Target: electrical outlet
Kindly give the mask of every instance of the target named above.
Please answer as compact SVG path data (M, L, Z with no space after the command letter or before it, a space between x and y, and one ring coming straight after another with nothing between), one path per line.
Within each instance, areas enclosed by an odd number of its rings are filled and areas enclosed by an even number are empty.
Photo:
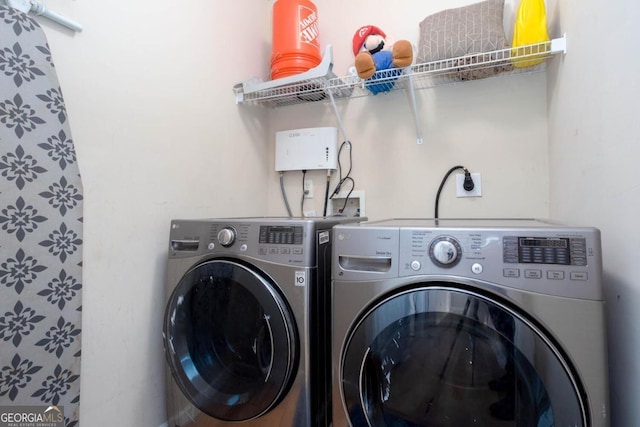
M481 173L471 173L471 177L474 183L474 188L470 191L465 190L463 186L464 182L465 174L456 174L456 197L460 198L463 197L482 197Z
M304 182L304 189L303 187L304 193L304 198L307 199L312 199L313 197L313 180L309 179L305 179Z

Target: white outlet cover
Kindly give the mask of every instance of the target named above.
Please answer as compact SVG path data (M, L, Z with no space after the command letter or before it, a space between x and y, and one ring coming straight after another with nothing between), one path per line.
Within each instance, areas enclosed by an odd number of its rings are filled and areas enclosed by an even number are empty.
M360 216L362 217L366 216L366 211L365 190L353 190L350 195L348 191L342 191L329 200L328 209L328 214L332 215L334 211L334 207L338 206L342 206L344 203L344 199L349 195L349 199L355 202L357 198L357 204L360 210Z
M474 189L470 191L466 191L463 186L465 174L456 174L456 197L482 197L482 190L481 173L470 173L474 183Z
M303 188L304 194L304 199L311 199L314 197L313 180L309 179L305 179L304 182Z

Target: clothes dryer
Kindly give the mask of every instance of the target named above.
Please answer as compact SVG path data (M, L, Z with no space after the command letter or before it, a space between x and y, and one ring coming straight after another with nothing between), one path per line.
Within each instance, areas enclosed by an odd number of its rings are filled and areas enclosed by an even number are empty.
M169 427L265 427L324 426L329 423L330 379L330 355L322 353L331 340L328 330L329 306L327 295L330 284L331 252L331 227L337 223L359 219L331 218L327 219L238 218L234 219L176 220L171 222L168 261L167 296L163 330L164 347L167 364L167 391L168 423Z
M608 383L603 299L600 233L596 228L570 227L537 220L393 220L352 225L337 225L334 229L333 282L333 352L334 358L333 427L503 426L534 427L608 425Z

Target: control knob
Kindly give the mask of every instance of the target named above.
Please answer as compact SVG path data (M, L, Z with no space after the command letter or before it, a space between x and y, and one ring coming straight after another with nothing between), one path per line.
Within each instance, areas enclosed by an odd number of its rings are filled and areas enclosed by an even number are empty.
M430 257L435 264L442 267L453 267L460 261L462 252L460 245L454 238L446 236L440 236L433 240L430 246Z
M227 247L231 246L234 242L236 237L236 230L232 227L225 227L219 231L217 237L219 242L222 246Z

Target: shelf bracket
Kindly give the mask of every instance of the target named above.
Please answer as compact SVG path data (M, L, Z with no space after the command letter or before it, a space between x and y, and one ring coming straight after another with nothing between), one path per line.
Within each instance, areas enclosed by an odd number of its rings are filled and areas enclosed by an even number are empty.
M344 139L344 141L350 141L347 136L344 127L342 119L337 107L333 92L330 87L325 90L328 94L330 98L332 106L334 110L334 113L338 122L338 125Z
M552 39L551 42L551 53L560 53L565 54L567 53L566 34L566 33L560 38Z
M418 112L413 77L411 67L407 67L405 70L408 76L408 95L410 99L410 106L412 110L414 117L415 126L416 128L417 144L423 144L422 130L420 125Z

